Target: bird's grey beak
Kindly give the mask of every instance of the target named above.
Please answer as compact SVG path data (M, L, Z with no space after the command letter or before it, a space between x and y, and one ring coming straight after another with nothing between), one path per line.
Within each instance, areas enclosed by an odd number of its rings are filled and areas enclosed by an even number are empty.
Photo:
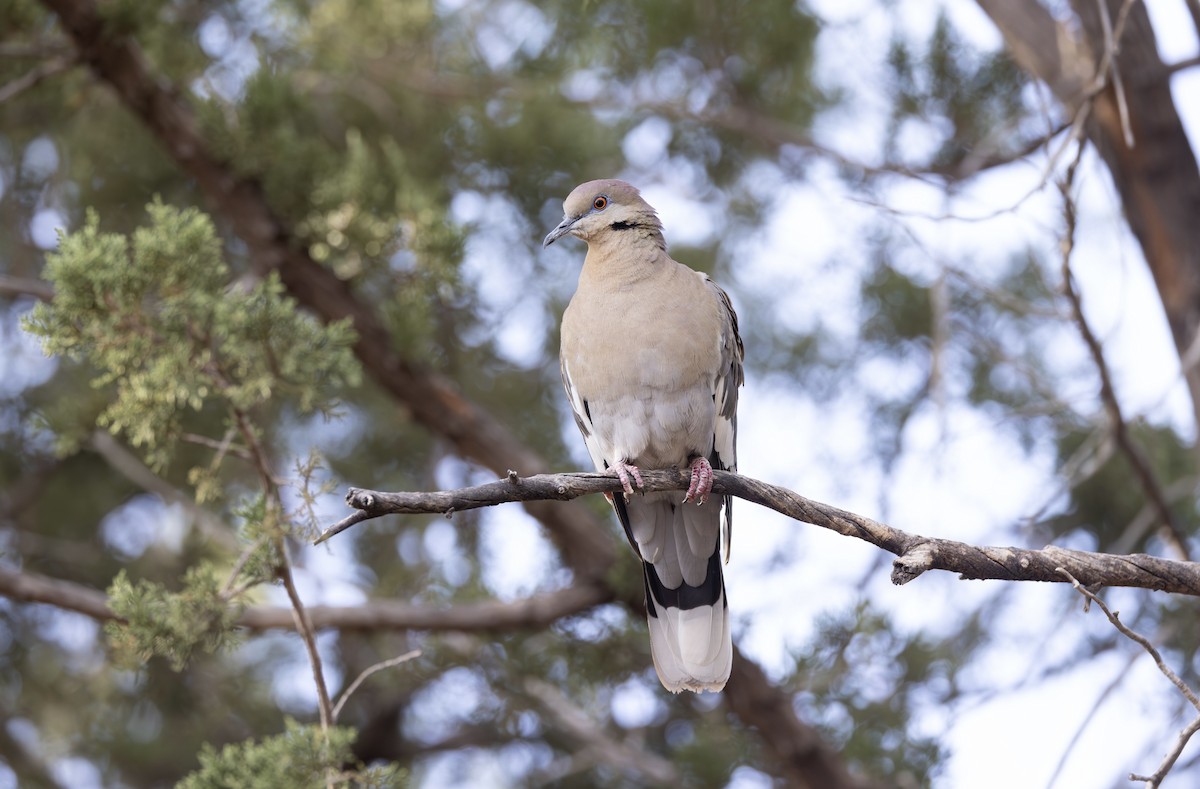
M563 220L545 237L542 248L546 248L551 244L558 239L569 232L573 226L581 217L577 216L573 217L564 216Z

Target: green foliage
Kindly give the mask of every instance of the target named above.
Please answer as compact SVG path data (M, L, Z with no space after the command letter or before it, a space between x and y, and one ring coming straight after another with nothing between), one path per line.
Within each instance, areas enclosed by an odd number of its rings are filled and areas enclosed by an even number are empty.
M125 622L112 622L105 628L119 657L126 665L139 665L154 656L166 657L174 671L182 671L197 649L210 653L228 644L232 639L238 608L230 603L221 590L216 569L207 563L188 568L180 592L170 592L159 584L144 580L131 582L123 569L118 573L108 591L110 608Z
M46 276L55 286L55 300L37 305L22 326L42 339L45 352L87 359L99 372L92 385L116 387L113 401L97 421L142 448L150 465L164 468L182 431L187 412L198 412L212 399L232 414L243 414L280 397L294 400L301 412L333 413L335 395L358 382L360 371L349 350L355 336L347 321L324 325L297 311L275 274L247 289L229 286L229 275L211 220L195 209L181 210L156 202L148 206L151 224L128 237L102 233L94 211L81 231L62 237L59 249L47 257Z
M1152 551L1150 544L1155 537L1159 519L1153 512L1145 491L1140 484L1133 484L1138 478L1126 454L1112 444L1106 449L1095 443L1096 433L1082 426L1061 435L1059 447L1061 461L1065 467L1091 466L1096 467L1070 489L1066 510L1047 521L1047 527L1054 537L1082 528L1094 542L1096 550L1107 551L1118 545L1121 553ZM1189 479L1194 475L1196 465L1195 448L1171 428L1136 422L1129 426L1130 437L1150 467L1157 480ZM1170 501L1172 516L1183 535L1195 534L1200 525L1200 517L1189 488L1187 495L1163 491Z
M884 263L864 278L861 293L865 315L861 331L862 338L869 343L893 345L898 345L906 341L930 338L933 330L932 300L929 286L919 283L913 278Z
M248 741L224 746L220 752L207 743L200 754L201 768L177 783L177 789L321 789L325 787L360 787L364 789L390 789L407 786L406 772L395 764L347 769L345 765L355 763L350 748L357 734L350 728L333 727L326 731L315 725L302 725L288 718L285 733L257 741Z
M843 743L843 754L863 771L886 779L890 786L928 786L943 755L937 736L916 734L906 727L913 709L947 706L957 695L957 670L981 642L982 632L978 625L965 627L957 638L942 641L919 634L908 636L899 633L885 614L864 602L844 612L820 617L815 635L798 656L795 675L807 713L817 720L835 741Z
M935 28L924 52L916 53L908 43L898 38L893 41L888 57L895 93L888 154L895 157L899 150L896 134L905 120L914 119L930 124L940 144L929 165L932 170L951 172L971 156L982 154L985 158L1010 154L1020 139L1016 132L1026 112L1020 93L1027 79L1005 51L982 52L966 44L941 9Z

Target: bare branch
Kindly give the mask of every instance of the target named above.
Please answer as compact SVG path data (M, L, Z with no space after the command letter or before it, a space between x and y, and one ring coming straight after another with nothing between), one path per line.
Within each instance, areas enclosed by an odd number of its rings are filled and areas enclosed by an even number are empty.
M1088 600L1098 605L1114 627L1125 636L1141 646L1154 660L1159 669L1180 691L1193 707L1200 711L1200 699L1163 660L1159 652L1148 639L1127 627L1119 618L1119 614L1112 612L1102 600L1077 579L1066 568L1058 568L1058 572L1066 578L1076 590Z
M1198 36L1200 36L1200 0L1186 0L1186 6L1192 21L1194 27Z
M487 601L447 606L417 605L396 601L374 601L355 606L309 606L307 611L314 628L362 631L410 630L481 632L497 632L516 629L541 629L560 619L578 614L591 608L614 601L614 592L605 585L585 583L511 602ZM289 608L261 606L246 608L237 624L250 630L288 629L292 627Z
M318 697L321 728L326 731L333 723L332 706L324 676L322 662L315 638L315 629L294 583L290 559L285 555L276 571L277 576L282 581L290 602L296 630L300 635L307 651ZM277 548L282 552L286 552L286 543L279 538Z
M1126 679L1130 668L1140 653L1132 653L1110 682L1100 691L1088 712L1075 730L1060 756L1056 765L1045 785L1047 789L1053 789L1070 756L1081 739L1084 733L1093 721L1101 708L1108 699Z
M87 442L88 448L95 452L115 471L147 492L156 495L168 504L174 504L186 510L193 523L204 538L231 551L239 549L238 541L230 528L207 510L196 505L195 500L152 471L132 452L108 432L104 430L95 430Z
M0 294L11 296L29 296L42 301L50 301L54 294L53 287L47 282L32 278L17 277L8 275L0 274Z
M52 58L35 67L24 74L0 86L0 104L9 101L27 90L34 87L46 79L70 69L78 62L74 56L61 56Z
M1101 23L1104 47L1104 55L1097 76L1097 94L1104 85L1102 79L1111 76L1121 127L1123 140L1128 148L1133 148L1135 143L1129 116L1128 104L1117 62L1118 43L1126 21L1133 0L1125 0L1119 12L1115 31L1109 15L1106 0L1096 0Z
M1195 693L1165 662L1156 647L1146 638L1127 627L1119 618L1119 613L1111 611L1099 597L1083 585L1065 569L1059 567L1059 571L1089 603L1095 603L1106 616L1111 624L1122 634L1139 645L1151 656L1160 672L1174 685L1193 707L1200 711L1200 700ZM1130 774L1130 780L1143 782L1153 789L1159 786L1176 761L1193 734L1200 729L1200 716L1180 732L1176 739L1174 746L1154 773L1149 776Z
M61 55L72 50L69 43L59 38L30 41L10 41L0 42L0 58L25 59L43 59L56 55Z
M1154 773L1149 776L1145 776L1137 774L1130 774L1129 780L1143 782L1151 789L1157 789L1170 771L1193 735L1200 730L1200 717L1197 717L1178 734L1172 748L1166 755Z
M1165 66L1169 74L1174 74L1200 65L1200 54Z
M959 542L908 533L865 517L802 496L790 490L730 472L714 471L714 493L742 498L792 518L871 543L898 556L893 562L892 581L900 586L933 569L959 573L964 579L1063 582L1060 568L1065 568L1088 585L1126 586L1200 596L1200 563L1170 560L1143 554L1117 555L1050 547L1039 550L1010 547L978 547ZM350 488L346 503L362 512L325 531L317 540L324 541L343 530L347 521L359 522L389 514L441 514L514 502L546 499L567 500L595 493L615 493L622 489L617 477L591 471L510 478L458 490L431 492L381 492ZM690 479L685 470L642 470L646 491L686 491Z
M638 785L677 785L682 778L672 762L627 742L617 740L601 729L587 713L577 707L562 691L543 680L528 676L523 683L524 691L537 701L542 711L555 722L556 728L576 743L579 752L590 755L597 762L635 778Z
M401 655L375 664L362 671L358 676L343 692L339 697L332 710L332 719L335 724L344 705L349 698L368 677L377 672L409 661L421 655L421 651L415 649Z
M77 612L101 621L119 620L109 607L107 597L103 592L69 581L55 579L37 574L0 567L0 595L16 600L49 604L65 610Z
M1132 468L1146 498L1154 508L1161 523L1161 533L1164 540L1184 560L1190 557L1184 536L1156 474L1143 450L1131 434L1116 394L1111 375L1101 344L1083 313L1082 298L1075 284L1071 263L1076 231L1076 210L1072 187L1082 151L1082 144L1079 153L1068 168L1059 186L1063 201L1065 232L1061 242L1063 290L1068 300L1075 323L1093 361L1100 379L1100 396L1109 420L1113 438Z
M496 632L506 630L543 628L558 620L614 600L614 592L606 586L591 583L577 585L511 602L489 601L446 607L407 604L399 601L375 601L353 606L308 606L306 611L314 629L336 629L346 631L371 631L404 630ZM20 601L47 604L86 615L100 621L121 621L110 608L104 592L72 582L29 572L0 567L0 596ZM252 631L295 628L292 608L276 606L250 606L243 610L237 621L239 627Z

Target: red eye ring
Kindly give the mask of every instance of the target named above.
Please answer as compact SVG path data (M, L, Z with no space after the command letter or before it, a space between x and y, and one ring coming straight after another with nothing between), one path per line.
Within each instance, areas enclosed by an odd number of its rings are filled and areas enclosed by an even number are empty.
M597 211L601 211L605 209L608 203L608 199L605 196L601 195L595 198L593 202L593 209Z

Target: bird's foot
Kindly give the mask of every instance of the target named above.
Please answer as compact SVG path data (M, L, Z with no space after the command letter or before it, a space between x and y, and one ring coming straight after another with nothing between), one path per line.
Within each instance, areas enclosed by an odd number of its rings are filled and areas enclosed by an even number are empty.
M684 504L696 498L697 505L703 505L711 492L713 484L713 470L708 460L702 457L697 457L690 463L690 483L683 502Z
M610 465L609 470L615 472L622 484L626 497L633 494L634 491L631 482L635 483L638 488L645 488L644 483L639 468L633 464L629 464L623 461L618 461Z

